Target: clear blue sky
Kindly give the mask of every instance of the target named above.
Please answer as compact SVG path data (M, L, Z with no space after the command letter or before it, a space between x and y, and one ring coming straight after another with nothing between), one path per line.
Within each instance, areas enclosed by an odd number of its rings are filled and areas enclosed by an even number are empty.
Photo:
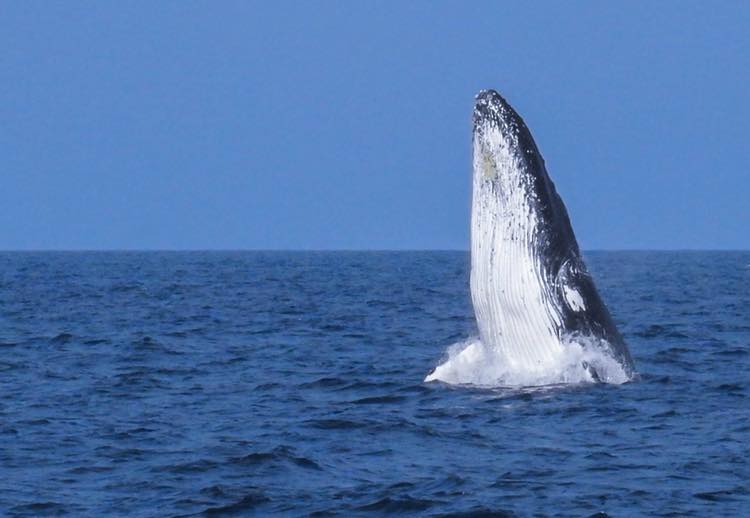
M0 249L411 248L467 248L469 236L471 109L476 91L493 87L505 95L529 124L567 207L583 248L750 248L750 100L750 2L533 2L295 2L18 2L3 2L0 13Z

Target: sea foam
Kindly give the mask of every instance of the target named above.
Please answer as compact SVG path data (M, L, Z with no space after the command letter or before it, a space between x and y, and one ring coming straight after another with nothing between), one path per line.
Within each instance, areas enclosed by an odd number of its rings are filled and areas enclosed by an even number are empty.
M454 385L469 385L481 387L526 387L550 385L601 382L615 384L621 384L631 380L620 364L605 349L607 344L602 344L600 340L588 337L576 336L563 339L563 354L554 365L538 369L517 368L501 349L486 345L476 337L451 345L447 351L447 359L439 365L425 378L424 382L439 381Z

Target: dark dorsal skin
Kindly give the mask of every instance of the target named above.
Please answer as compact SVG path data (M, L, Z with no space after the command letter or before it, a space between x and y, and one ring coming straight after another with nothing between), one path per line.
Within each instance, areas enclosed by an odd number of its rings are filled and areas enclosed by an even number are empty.
M493 119L499 124L497 111L482 109L488 104L499 103L504 107L502 124L517 135L520 154L531 177L535 198L532 202L541 222L535 238L535 249L542 262L549 286L554 286L555 295L563 310L564 327L561 332L602 338L608 343L614 356L623 366L628 375L633 374L633 362L626 344L618 331L606 306L603 302L585 265L565 206L547 172L544 161L528 128L516 111L495 90L485 90L478 95L474 116L476 128L478 119ZM585 311L576 311L568 305L562 289L565 285L578 291L585 304Z

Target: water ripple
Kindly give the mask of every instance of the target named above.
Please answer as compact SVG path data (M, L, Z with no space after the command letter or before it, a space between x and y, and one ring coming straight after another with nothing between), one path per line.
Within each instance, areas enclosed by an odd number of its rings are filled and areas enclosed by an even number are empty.
M748 322L747 253L593 253L587 261L636 361L639 377L624 385L560 385L485 389L421 382L446 346L476 334L468 287L468 254L447 252L297 253L265 252L117 253L0 253L0 516L145 516L315 516L390 515L462 517L559 516L742 516L750 506L748 444L750 437L750 326Z

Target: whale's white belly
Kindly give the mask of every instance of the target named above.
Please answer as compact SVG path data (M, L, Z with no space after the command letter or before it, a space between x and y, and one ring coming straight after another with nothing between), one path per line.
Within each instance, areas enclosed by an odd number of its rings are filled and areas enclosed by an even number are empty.
M502 156L484 157L479 150L475 150L475 164L472 211L471 260L471 294L482 344L501 352L510 367L528 371L543 370L559 362L564 350L559 336L562 318L553 300L538 257L534 253L535 214L528 205L528 198L522 185L523 177L515 161Z

